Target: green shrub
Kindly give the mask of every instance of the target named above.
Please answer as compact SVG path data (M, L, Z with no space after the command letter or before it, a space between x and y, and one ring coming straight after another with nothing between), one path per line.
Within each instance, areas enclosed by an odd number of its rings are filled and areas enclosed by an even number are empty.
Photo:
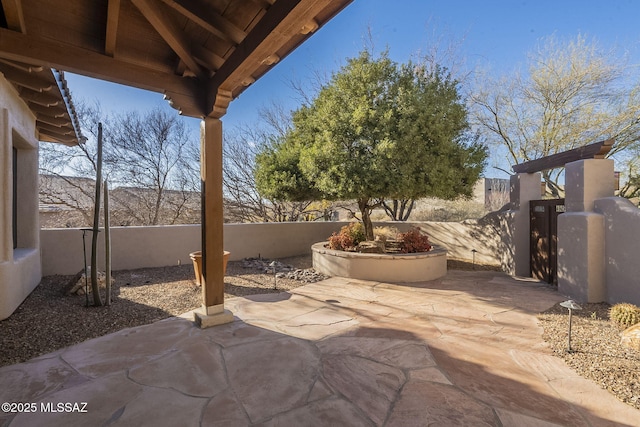
M330 249L339 250L353 250L360 243L366 240L366 237L364 227L361 222L354 222L342 227L339 233L333 233L328 240Z
M411 229L405 233L401 233L399 237L402 242L401 245L401 252L406 253L426 252L430 250L431 246L429 243L428 236L422 233L420 227L411 227Z
M610 320L621 327L627 328L636 324L640 322L640 308L632 304L626 303L620 303L611 307L610 312Z

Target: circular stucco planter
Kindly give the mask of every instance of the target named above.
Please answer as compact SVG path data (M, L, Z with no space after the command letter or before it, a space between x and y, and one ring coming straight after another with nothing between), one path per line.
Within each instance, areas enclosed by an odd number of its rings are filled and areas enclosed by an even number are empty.
M352 278L357 279L388 282L420 282L433 280L445 276L447 271L446 249L434 246L430 252L407 254L373 254L339 251L326 248L326 242L320 242L312 245L313 268L317 271L326 275Z

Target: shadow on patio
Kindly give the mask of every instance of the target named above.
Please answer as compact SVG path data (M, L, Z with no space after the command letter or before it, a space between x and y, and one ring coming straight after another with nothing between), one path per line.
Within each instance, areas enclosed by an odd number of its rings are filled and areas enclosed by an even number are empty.
M544 285L517 281L497 272L451 272L443 279L418 286L408 286L334 278L284 293L228 299L226 305L237 317L233 323L201 331L185 319L174 318L104 336L22 364L0 368L0 400L37 403L37 413L0 415L0 419L12 427L24 425L348 425L548 425L633 425L640 414L591 382L580 378L547 349L534 315L563 299ZM86 413L42 413L40 403L87 402Z

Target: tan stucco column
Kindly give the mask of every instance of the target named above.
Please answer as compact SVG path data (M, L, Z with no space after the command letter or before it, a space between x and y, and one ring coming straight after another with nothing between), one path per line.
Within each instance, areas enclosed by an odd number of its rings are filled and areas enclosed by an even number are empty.
M596 199L614 196L614 161L607 159L590 159L573 162L566 165L565 174L565 200L566 212L558 216L558 292L581 302L601 302L607 300L605 253L605 241L604 216L594 211L594 203Z
M509 273L517 276L530 277L531 273L530 264L530 223L529 202L532 200L537 200L541 198L541 173L538 172L530 174L522 173L510 177L510 198L513 208L513 230L512 230L514 253L513 258L513 266L514 270Z
M202 255L203 277L202 290L203 304L201 308L195 312L195 321L202 328L228 323L234 320L231 311L224 309L223 235L223 221L222 150L223 139L222 132L222 122L215 118L205 118L201 125L201 169L202 191Z

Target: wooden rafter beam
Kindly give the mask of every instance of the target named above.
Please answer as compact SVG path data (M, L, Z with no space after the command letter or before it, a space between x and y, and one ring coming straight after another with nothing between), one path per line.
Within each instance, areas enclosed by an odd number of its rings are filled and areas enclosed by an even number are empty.
M36 119L40 122L53 126L60 128L65 127L70 125L70 120L67 118L56 117L49 115L41 113L36 113Z
M67 117L67 122L69 122L67 114L68 114L66 107L62 101L58 105L50 106L44 106L40 104L32 102L29 102L29 109L38 115L39 114L45 115L54 118L60 118Z
M8 65L23 71L31 73L32 72L40 72L44 70L44 67L40 66L35 66L30 64L26 64L21 62L5 60L6 59L0 59L0 63Z
M61 108L66 108L62 100L58 97L48 93L44 93L35 91L29 89L23 88L19 93L21 98L29 102L45 107L61 106Z
M209 95L214 97L208 100L212 117L221 117L225 110L220 108L227 97L226 94L231 90L236 97L237 88L244 88L243 82L253 78L252 73L262 67L264 73L264 66L277 62L273 58L281 59L274 54L298 35L301 43L310 31L303 35L304 29L311 21L315 22L315 16L331 4L331 0L308 1L302 0L291 0L289 1L277 1L268 10L243 41L226 60L224 64L211 79Z
M203 90L198 88L198 82L192 78L185 78L116 59L85 49L48 39L25 35L9 30L0 28L0 56L6 59L42 65L48 68L55 68L113 82L162 93L167 92L177 93L191 100L190 104L184 106L184 111L198 111L198 116L206 115Z
M196 61L191 52L190 44L183 32L179 30L172 20L170 16L164 12L157 1L149 0L132 0L132 2L155 29L158 33L185 64L195 75L202 79L208 77L200 65Z
M216 70L220 68L224 63L224 59L211 51L205 48L198 45L194 45L193 50L195 59L205 67L211 70Z
M517 173L533 173L565 166L568 163L575 161L587 159L600 159L605 158L606 154L610 151L615 141L614 139L608 139L599 142L541 158L518 164L513 166L512 170Z
M77 145L78 141L74 136L67 135L63 135L54 132L50 132L49 130L38 127L40 135L40 140L51 141L55 141L60 142L66 145L72 146L73 145Z
M39 129L45 131L50 134L64 136L70 136L75 137L75 132L73 128L68 127L64 126L60 127L56 125L52 125L42 122L38 120L36 124Z
M193 0L161 0L166 4L180 13L210 33L234 44L238 44L242 42L246 36L245 32L214 11L210 8Z
M27 88L39 92L47 92L53 88L53 83L42 78L36 73L30 73L11 67L5 67L0 67L0 71L8 81L22 87Z
M106 29L105 40L105 54L114 58L115 54L117 37L117 32L119 20L120 4L120 0L109 0L108 5Z
M7 23L8 28L14 31L26 34L26 28L21 1L22 0L1 0L1 4L4 11L5 16Z

